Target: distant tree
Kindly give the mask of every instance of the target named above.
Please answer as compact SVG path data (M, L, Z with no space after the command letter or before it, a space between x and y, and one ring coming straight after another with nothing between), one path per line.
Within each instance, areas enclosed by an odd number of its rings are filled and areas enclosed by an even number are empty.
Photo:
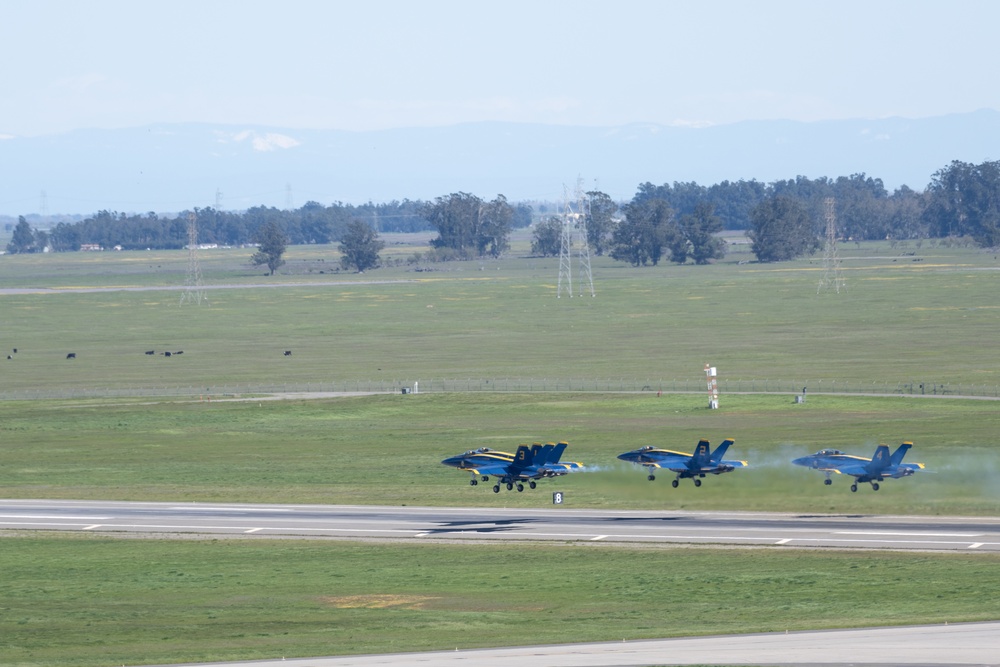
M498 195L495 200L481 205L476 227L476 249L480 256L488 255L495 258L500 257L509 247L509 239L512 228L512 222L514 211L503 195Z
M347 229L338 249L342 252L341 266L346 269L355 268L359 273L378 266L380 262L379 252L384 248L385 244L379 239L376 231L371 226L361 221L355 220L347 224Z
M532 207L524 203L519 203L514 207L511 225L514 229L518 229L528 227L532 224L533 218L533 212Z
M32 253L37 251L35 235L24 216L19 216L17 225L15 226L11 240L6 247L7 253L14 254Z
M586 193L588 200L588 209L586 217L586 225L589 248L597 255L604 255L608 249L608 243L615 226L614 215L618 210L618 206L606 193L599 191L591 191Z
M953 161L950 165L936 172L927 190L927 206L922 215L929 228L939 236L970 236L982 247L994 248L1000 246L1000 161L986 162L979 165Z
M555 256L560 253L563 222L562 218L555 216L551 216L546 219L536 224L533 232L531 244L531 253L535 256Z
M625 220L617 225L612 236L609 255L615 260L630 262L633 266L656 265L662 257L663 249L675 242L679 232L673 221L673 211L664 199L647 199L635 200L624 207Z
M772 196L762 202L751 212L751 229L747 232L752 244L751 249L760 262L772 262L790 260L805 254L814 252L821 246L812 219L804 206L796 200L781 196Z
M421 211L422 215L439 234L431 243L436 248L446 248L462 252L476 247L476 234L482 202L480 198L468 193L459 192L445 197L439 197L432 203L425 204Z
M259 245L258 249L249 260L253 266L266 265L269 270L269 275L273 275L276 270L285 263L282 257L286 249L287 238L277 222L271 220L264 223L258 232L257 237Z
M725 255L725 242L714 234L722 230L722 220L714 214L713 206L705 201L695 205L693 212L681 216L678 222L679 227L690 248L690 254L696 264L706 264L712 259L722 259Z

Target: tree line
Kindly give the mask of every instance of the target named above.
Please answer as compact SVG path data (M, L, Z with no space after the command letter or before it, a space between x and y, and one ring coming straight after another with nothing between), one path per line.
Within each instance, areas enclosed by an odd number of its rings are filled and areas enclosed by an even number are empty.
M925 191L918 192L903 186L889 193L880 179L859 174L833 179L799 177L767 184L754 180L727 181L706 187L696 183L640 184L630 202L617 202L601 191L587 192L577 221L585 225L590 251L638 266L658 264L662 260L703 264L724 256L725 245L717 234L723 230L745 230L759 261L781 261L817 250L825 227L825 200L833 198L838 234L842 239L863 240L969 237L984 248L1000 246L1000 161L977 165L955 161L935 173ZM61 222L47 232L33 229L20 217L7 252L76 251L86 244L127 249L179 249L188 245L188 216L195 215L199 243L232 246L259 244L266 235L273 245L275 229L284 244L324 244L348 241L346 249L370 268L377 265L378 233L435 230L439 235L431 242L435 260L499 257L508 250L511 231L532 224L535 213L526 203L510 204L502 194L489 201L462 191L427 202L408 200L358 206L309 202L295 211L258 206L239 213L203 208L170 217L151 212L141 215L102 211L79 222ZM545 256L559 253L564 217L543 214L534 224L531 253Z

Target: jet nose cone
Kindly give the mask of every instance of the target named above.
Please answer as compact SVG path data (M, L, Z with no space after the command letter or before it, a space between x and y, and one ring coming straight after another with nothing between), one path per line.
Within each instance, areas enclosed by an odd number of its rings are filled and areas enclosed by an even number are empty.
M453 467L458 467L462 461L461 457L450 457L441 461L442 464Z
M801 466L809 466L811 462L810 457L802 457L791 460L793 464Z
M631 452L622 453L616 457L620 460L634 462L638 457L638 453L635 451L629 451Z

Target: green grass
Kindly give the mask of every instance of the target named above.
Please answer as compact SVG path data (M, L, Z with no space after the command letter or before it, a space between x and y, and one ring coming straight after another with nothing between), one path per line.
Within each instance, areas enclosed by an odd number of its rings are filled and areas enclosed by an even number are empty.
M646 549L564 546L392 546L321 541L179 541L25 537L0 541L0 600L0 651L5 665L95 665L186 662L428 650L713 634L989 620L1000 616L1000 599L982 582L993 580L1000 558L993 554L957 555L794 552L764 550Z
M20 349L11 361L0 358L0 391L23 395L42 390L143 387L188 387L227 391L242 383L423 380L428 383L437 378L573 378L702 381L706 361L719 368L723 381L781 379L819 387L836 382L892 388L901 383L953 384L1000 389L1000 346L988 344L1000 328L1000 309L994 297L999 276L995 256L969 249L921 248L919 263L884 244L843 248L849 292L816 294L823 266L818 258L772 265L738 264L739 253L719 265L634 268L603 258L593 259L597 297L555 299L559 260L514 258L498 261L436 264L420 274L401 267L373 271L365 275L319 273L304 267L332 263L336 253L328 246L291 249L288 273L270 280L246 266L246 250L211 251L204 260L207 284L274 284L284 287L210 290L208 305L179 305L179 291L67 293L58 288L94 285L184 285L186 253L112 253L1 257L0 280L5 287L49 286L59 293L0 295L0 345ZM148 349L186 352L179 359L142 355ZM407 281L366 285L365 280Z
M724 396L720 410L709 410L701 394L472 394L374 395L322 400L145 402L0 401L0 487L6 497L41 498L507 506L532 508L549 502L545 489L565 490L569 507L660 509L730 509L790 511L994 515L1000 513L1000 463L992 446L1000 419L995 401L901 397L812 396L801 406L781 395ZM481 445L513 452L519 443L569 441L566 459L584 462L591 470L544 483L534 492L494 494L487 485L468 486L469 475L440 465L441 459ZM894 446L905 439L916 443L907 459L927 463L928 471L909 479L888 481L878 493L850 493L844 478L824 487L821 474L791 465L789 460L829 446L869 456L879 442ZM699 490L688 483L672 490L668 474L649 484L643 472L615 459L619 453L647 444L690 451L701 436L716 444L727 436L737 440L728 456L748 460L751 468L708 479Z

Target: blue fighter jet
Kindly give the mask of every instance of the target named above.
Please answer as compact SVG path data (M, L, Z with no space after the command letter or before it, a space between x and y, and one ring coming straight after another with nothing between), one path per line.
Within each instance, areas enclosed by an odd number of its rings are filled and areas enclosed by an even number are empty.
M692 478L696 487L701 487L701 479L708 474L718 475L748 465L746 461L732 460L721 460L729 447L735 442L731 439L724 440L715 451L711 453L709 440L701 439L693 454L647 446L618 455L618 459L642 465L649 469L648 480L653 482L655 469L667 469L677 474L671 483L674 488L678 487L680 479Z
M911 476L918 470L924 469L924 463L902 463L904 456L912 446L912 442L904 442L890 455L888 446L879 445L871 459L847 454L835 449L824 449L812 455L794 459L792 463L824 472L825 476L824 484L828 485L832 484L831 473L852 475L856 478L850 487L852 492L857 492L858 483L869 482L875 491L880 489L879 483L888 478L899 478Z
M519 446L515 454L496 450L486 447L468 451L463 454L445 459L442 464L471 472L470 486L477 486L480 479L488 482L491 475L499 480L492 489L498 494L502 483L509 491L516 487L519 492L523 491L525 480L532 489L537 487L536 479L560 476L583 468L582 464L575 462L560 462L561 456L568 443L544 444L536 443L529 448L526 444Z

